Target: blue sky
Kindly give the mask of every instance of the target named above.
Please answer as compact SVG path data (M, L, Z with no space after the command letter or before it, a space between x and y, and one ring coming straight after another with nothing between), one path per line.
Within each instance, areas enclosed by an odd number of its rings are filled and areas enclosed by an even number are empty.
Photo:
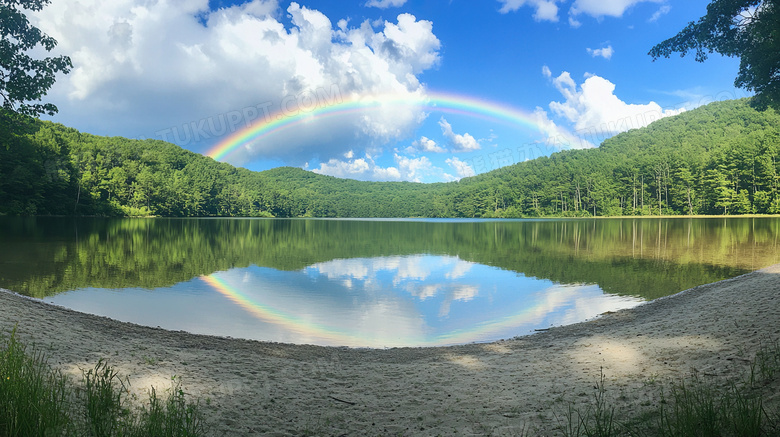
M352 112L328 119L315 117L297 127L249 142L221 159L256 171L287 164L334 176L368 180L450 181L570 147L594 147L607 136L717 100L747 96L733 86L739 60L712 56L705 64L679 56L652 62L648 50L706 13L708 1L698 0L379 0L361 1L115 0L55 0L43 11L30 14L33 22L60 42L56 52L70 55L74 63L73 73L60 77L47 98L61 109L53 120L92 134L169 140L197 153L206 153L236 130L275 117L290 102L313 102L311 107L328 105L326 100L363 99L378 95L420 100L443 93L512 107L528 122L511 124L484 115L477 109L470 115L404 106Z

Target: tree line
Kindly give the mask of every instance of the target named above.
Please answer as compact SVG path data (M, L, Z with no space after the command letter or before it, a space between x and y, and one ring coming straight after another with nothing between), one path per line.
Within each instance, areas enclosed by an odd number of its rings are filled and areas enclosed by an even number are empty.
M717 102L670 118L659 120L647 127L620 134L605 141L598 149L565 151L461 181L459 189L453 191L454 200L450 214L456 216L494 216L498 217L543 216L685 215L714 214L780 213L780 178L778 173L780 162L780 118L774 110L759 112L750 107L748 98L741 100Z
M0 286L39 298L70 290L93 287L114 289L140 287L151 289L169 286L219 271L254 265L288 271L299 271L310 265L346 258L370 258L428 254L445 255L564 284L598 284L605 292L638 296L650 299L748 272L755 266L778 263L777 236L780 232L780 221L766 218L673 220L618 219L612 220L449 221L281 220L141 219L21 217L0 217L0 265L6 266L0 274Z
M670 215L780 213L780 116L773 110L755 111L745 99L715 103L609 138L597 149L568 150L450 183L364 182L315 174L301 169L285 167L259 172L231 166L162 141L93 136L55 123L26 118L7 112L0 114L0 215L76 215L196 217L210 216L281 217L573 217L631 215Z

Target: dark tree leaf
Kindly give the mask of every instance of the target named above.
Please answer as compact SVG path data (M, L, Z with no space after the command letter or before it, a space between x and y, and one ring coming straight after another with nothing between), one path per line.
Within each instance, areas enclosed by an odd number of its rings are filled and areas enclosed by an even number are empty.
M4 0L0 5L0 96L2 96L2 107L11 112L34 117L44 114L52 115L57 112L56 106L50 103L40 103L41 100L55 82L55 77L58 72L67 74L73 66L68 56L47 57L42 59L34 59L26 53L39 45L50 52L57 44L55 40L30 24L22 9L33 11L41 10L50 0Z
M707 14L696 22L691 22L675 36L666 40L652 48L649 53L653 60L663 57L668 58L673 53L679 53L683 56L694 51L696 61L704 62L710 53L716 52L726 56L741 58L740 69L735 81L735 86L756 92L751 104L758 109L765 109L770 106L780 109L780 7L777 0L715 0L707 7Z

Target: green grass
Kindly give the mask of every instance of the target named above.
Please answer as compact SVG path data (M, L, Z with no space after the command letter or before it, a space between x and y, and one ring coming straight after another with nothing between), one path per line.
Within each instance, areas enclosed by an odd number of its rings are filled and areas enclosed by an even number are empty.
M615 417L615 407L608 404L606 397L605 374L604 376L603 367L600 371L600 379L596 386L596 390L593 403L586 406L584 410L577 408L572 404L568 404L568 409L564 415L565 420L560 425L560 429L566 437L572 437L587 436L585 437L597 436L608 437L620 435L617 423Z
M199 403L193 404L187 402L186 398L179 379L174 378L169 395L164 399L159 398L153 387L150 392L148 405L142 408L138 429L140 432L139 436L183 436L192 437L202 435L204 431L204 424L199 409Z
M658 422L655 427L658 431L658 435L671 437L696 436L733 436L744 437L768 435L772 426L765 412L761 393L752 391L747 387L733 384L725 391L715 389L708 383L695 380L687 383L683 381L671 389L671 398L667 401L664 397L661 404Z
M148 400L140 405L134 405L128 398L129 380L121 379L116 370L101 359L93 369L83 372L83 379L77 384L49 365L44 355L34 349L30 350L18 340L15 327L9 337L0 335L0 436L7 437L83 435L97 437L187 437L204 435L206 432L198 402L189 403L178 379L174 378L166 397L160 397L154 388L150 390Z
M595 396L591 402L584 406L569 403L566 410L559 417L558 431L567 437L653 436L670 437L780 437L780 414L777 409L778 404L768 408L764 399L776 393L778 386L777 376L780 371L780 343L776 341L761 345L746 372L748 376L726 381L717 378L703 379L697 375L665 387L655 382L645 386L657 391L655 398L660 399L656 406L648 405L643 409L622 414L619 421L615 413L616 408L605 397L605 379L602 371Z
M66 378L59 372L49 368L43 355L36 351L27 352L27 347L16 340L16 327L9 338L3 340L0 350L0 435L9 437L20 436L35 436L62 435L72 427L68 404L71 393Z
M180 379L172 378L171 386L163 397L152 387L147 399L139 405L129 398L129 380L121 378L116 370L101 359L94 368L82 372L82 380L76 382L49 366L45 356L34 348L30 349L18 340L15 327L8 337L0 333L0 437L35 436L152 437L204 436L206 432L199 401L190 402L182 388ZM584 405L568 404L566 411L559 415L558 431L567 437L656 436L667 437L780 437L780 412L775 395L780 384L780 341L761 344L742 377L730 380L695 376L669 385L659 382L657 378L645 386L659 402L644 404L637 411L619 411L607 396L606 378L602 370L593 398ZM767 407L767 399L776 404Z

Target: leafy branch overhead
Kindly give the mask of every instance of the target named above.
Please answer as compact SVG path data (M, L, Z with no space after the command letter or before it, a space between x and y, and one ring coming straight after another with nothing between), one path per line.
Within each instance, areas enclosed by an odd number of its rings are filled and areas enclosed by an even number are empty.
M40 45L49 53L57 44L56 40L30 24L22 9L33 11L40 11L51 0L4 0L0 5L0 94L3 108L16 113L35 117L44 114L52 115L57 112L56 106L50 103L40 103L41 100L55 82L56 73L61 72L67 74L73 66L68 56L47 57L37 60L26 53Z
M684 56L690 52L694 52L696 61L704 62L712 52L716 52L728 57L740 57L740 68L735 81L735 86L756 92L751 105L759 109L765 109L770 106L780 109L780 7L777 0L714 0L707 8L707 14L696 22L691 22L675 36L666 40L652 48L648 54L655 60L662 57L669 58L671 54L676 52Z

